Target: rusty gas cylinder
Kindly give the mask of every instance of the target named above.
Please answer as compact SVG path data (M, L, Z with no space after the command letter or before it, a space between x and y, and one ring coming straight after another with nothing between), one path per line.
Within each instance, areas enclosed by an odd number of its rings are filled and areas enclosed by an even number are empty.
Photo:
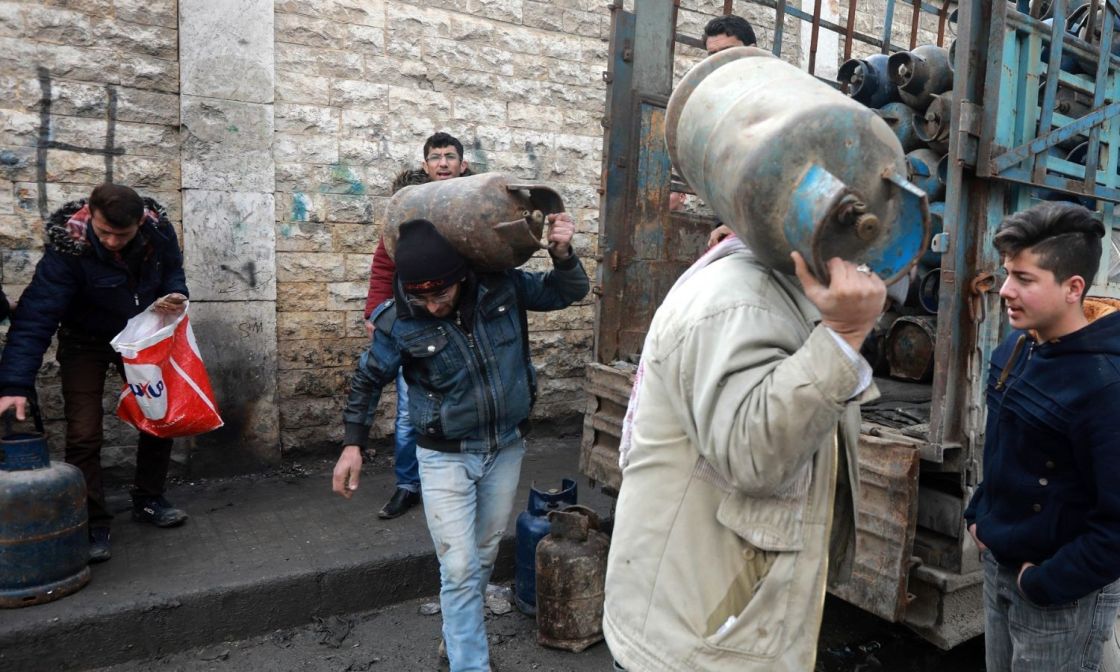
M603 638L602 625L605 583L609 541L607 536L598 530L598 520L593 511L583 506L571 506L549 514L551 532L537 545L536 574L538 644L579 653Z
M485 173L406 187L395 193L389 204L384 240L387 252L394 258L400 223L417 218L430 220L437 229L468 261L476 272L485 272L507 270L521 265L545 245L541 242L547 215L564 211L563 201L556 192L547 186L513 181L501 173Z
M927 195L906 179L906 163L900 141L885 121L872 110L765 51L752 47L733 47L709 56L690 71L675 89L666 108L666 142L672 162L691 187L746 244L763 264L792 275L791 251L798 251L817 277L827 282L827 263L833 256L868 266L889 284L903 277L922 252L928 239L929 216Z
M926 382L932 379L936 341L936 316L912 315L898 318L889 329L886 340L886 353L892 377L913 382Z

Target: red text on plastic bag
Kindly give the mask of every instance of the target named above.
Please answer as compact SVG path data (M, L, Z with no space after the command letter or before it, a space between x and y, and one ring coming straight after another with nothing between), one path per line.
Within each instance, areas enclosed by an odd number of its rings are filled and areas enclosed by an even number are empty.
M224 426L217 410L210 382L198 350L186 311L180 316L163 315L149 308L129 321L124 330L113 339L112 345L122 356L126 379L117 407L117 415L126 422L149 434L164 438L191 436L207 432Z

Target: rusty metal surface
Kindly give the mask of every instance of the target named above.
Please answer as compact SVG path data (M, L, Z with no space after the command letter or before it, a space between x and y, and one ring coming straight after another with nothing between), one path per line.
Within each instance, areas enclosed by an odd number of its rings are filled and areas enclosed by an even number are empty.
M602 623L609 538L597 529L598 522L593 511L581 506L572 506L549 514L551 532L538 544L536 556L538 644L579 653L603 638Z
M934 361L936 320L933 316L913 315L898 318L891 326L886 337L886 354L890 367L891 376L899 379L926 383L932 376Z
M501 173L485 173L451 180L436 181L406 187L395 193L389 203L384 239L389 256L394 256L401 223L416 218L428 219L471 264L476 271L500 271L520 266L542 247L541 239L544 229L543 216L564 211L562 198L548 186L513 180Z
M911 550L916 530L919 457L916 442L861 435L859 449L860 500L858 504L856 553L851 577L846 583L829 586L830 592L891 622L902 620L909 602L908 579L911 567Z
M603 163L601 181L600 221L601 225L599 244L603 261L598 265L596 288L599 299L596 303L595 328L595 361L608 362L618 358L618 338L622 317L622 307L628 294L623 274L617 272L625 259L630 259L629 230L633 204L629 194L631 172L628 168L633 158L632 123L630 117L633 105L633 66L634 14L623 10L621 1L611 6L611 32L608 68L602 75L607 85L604 125Z

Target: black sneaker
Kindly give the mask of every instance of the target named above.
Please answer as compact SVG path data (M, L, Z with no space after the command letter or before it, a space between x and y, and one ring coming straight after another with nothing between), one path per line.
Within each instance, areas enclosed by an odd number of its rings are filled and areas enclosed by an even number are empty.
M188 516L185 512L172 506L163 496L142 496L133 498L132 517L134 521L149 523L162 528L178 526L187 520Z
M98 563L108 561L111 557L110 534L110 529L106 527L92 527L89 532L89 563Z
M421 501L421 494L402 488L397 488L394 494L391 498L377 514L380 519L392 519L400 516L406 512Z

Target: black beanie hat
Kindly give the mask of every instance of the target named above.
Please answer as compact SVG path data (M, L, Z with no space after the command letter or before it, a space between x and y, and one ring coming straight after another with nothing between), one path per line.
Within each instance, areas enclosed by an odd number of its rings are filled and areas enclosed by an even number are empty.
M412 219L400 225L395 259L398 277L406 294L422 294L440 291L459 282L465 278L468 269L466 261L458 252L438 231L430 221L423 219Z

